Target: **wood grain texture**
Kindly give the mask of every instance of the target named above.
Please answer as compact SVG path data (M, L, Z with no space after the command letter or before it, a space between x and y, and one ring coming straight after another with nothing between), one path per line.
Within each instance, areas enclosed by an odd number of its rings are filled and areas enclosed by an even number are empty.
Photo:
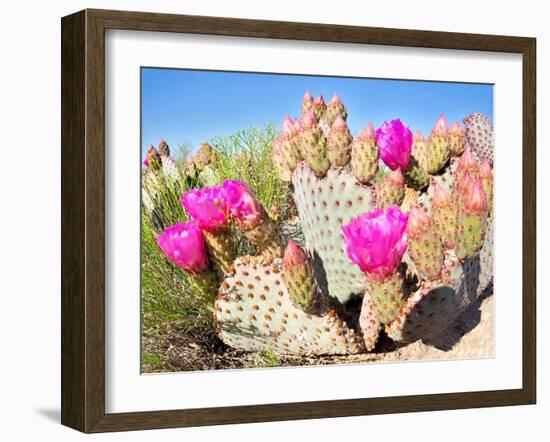
M62 19L62 340L62 423L84 432L114 431L298 419L305 419L509 405L533 404L536 397L536 160L535 40L531 38L345 26L188 16L117 11L85 10ZM492 391L263 405L111 414L105 414L105 98L105 61L104 34L106 29L119 29L300 40L519 53L523 55L523 360L523 388L514 390Z

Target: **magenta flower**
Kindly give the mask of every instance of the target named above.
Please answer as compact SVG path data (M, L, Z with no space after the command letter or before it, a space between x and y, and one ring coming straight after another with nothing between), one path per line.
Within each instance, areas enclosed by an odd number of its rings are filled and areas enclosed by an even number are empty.
M226 196L231 214L234 220L243 228L248 229L255 227L262 222L264 215L263 208L254 196L248 185L242 181L232 180L225 180L223 184L223 188Z
M182 269L192 274L196 274L208 270L209 264L204 240L201 229L192 222L180 222L165 229L161 234L156 237L156 241L159 246L167 257L175 264Z
M350 223L342 227L344 235L345 249L351 261L359 266L362 271L367 273L376 280L382 280L396 272L407 246L406 228L408 216L402 212L398 206L390 206L385 212L379 208L353 218Z
M213 232L226 226L230 218L229 205L223 188L219 187L205 187L200 189L194 189L185 193L180 200L180 201L192 220L196 222L199 227L209 232Z
M380 151L380 155L385 164L392 170L399 168L404 169L407 167L410 157L413 137L412 133L398 118L389 122L384 122L381 128L377 129L376 134L376 140Z

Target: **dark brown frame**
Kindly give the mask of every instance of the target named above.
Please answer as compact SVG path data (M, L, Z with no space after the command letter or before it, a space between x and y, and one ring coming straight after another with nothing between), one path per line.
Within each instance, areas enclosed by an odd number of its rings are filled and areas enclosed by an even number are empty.
M316 24L100 10L84 10L62 19L62 357L62 423L84 432L96 432L333 417L528 404L535 404L536 397L536 42L534 38ZM334 42L516 53L522 54L523 63L523 384L521 389L309 402L110 414L105 414L105 337L104 320L105 176L104 33L106 29L119 29Z

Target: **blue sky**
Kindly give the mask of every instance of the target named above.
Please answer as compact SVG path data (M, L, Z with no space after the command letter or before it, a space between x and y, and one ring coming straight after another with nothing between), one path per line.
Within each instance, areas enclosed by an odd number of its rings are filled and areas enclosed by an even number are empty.
M348 124L354 136L370 120L377 129L384 121L399 118L414 131L418 129L428 135L439 116L444 112L450 124L474 112L481 112L493 118L493 85L356 78L350 78L200 71L151 68L142 68L142 153L151 144L157 145L163 137L174 150L183 143L190 144L194 150L203 142L218 136L225 136L253 126L261 127L272 121L280 126L285 114L299 117L302 96L308 88L315 96L322 94L327 103L335 92L340 96L348 111Z

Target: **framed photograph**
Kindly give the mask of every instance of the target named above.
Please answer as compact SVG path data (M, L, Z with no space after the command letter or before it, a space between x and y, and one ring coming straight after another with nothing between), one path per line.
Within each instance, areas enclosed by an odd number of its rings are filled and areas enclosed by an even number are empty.
M534 38L98 10L87 10L62 18L62 423L83 433L530 404L536 402L536 104L536 42Z

